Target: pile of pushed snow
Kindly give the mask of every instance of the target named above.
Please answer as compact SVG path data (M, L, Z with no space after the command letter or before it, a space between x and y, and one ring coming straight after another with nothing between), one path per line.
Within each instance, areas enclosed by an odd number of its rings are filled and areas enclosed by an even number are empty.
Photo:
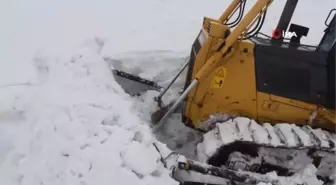
M36 70L37 78L24 85L2 87L1 96L2 105L0 109L2 113L7 111L11 113L11 117L0 117L0 123L16 129L10 129L11 140L6 142L6 148L1 148L0 163L0 184L12 185L17 184L28 185L37 184L60 185L121 184L177 184L177 182L170 178L168 171L161 164L159 155L151 143L152 137L149 129L134 112L130 98L113 79L111 72L99 55L105 42L97 39L85 43L81 49L70 57L64 57L48 52L38 53L34 59Z
M276 180L282 185L322 185L323 183L324 182L318 179L317 180L316 174L317 170L315 166L313 164L309 164L311 165L308 165L304 168L290 177L280 177L274 172L268 173L267 176L271 179ZM259 183L258 185L264 185L263 183Z

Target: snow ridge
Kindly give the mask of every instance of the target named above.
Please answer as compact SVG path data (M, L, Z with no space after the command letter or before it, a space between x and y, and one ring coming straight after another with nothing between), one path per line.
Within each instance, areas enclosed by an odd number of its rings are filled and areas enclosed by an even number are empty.
M12 144L0 166L0 184L14 185L18 184L22 185L43 184L54 185L127 184L178 184L170 177L168 172L159 161L159 155L153 146L151 133L147 125L136 114L132 114L132 103L130 98L113 79L111 72L99 55L104 43L101 39L93 39L83 44L80 49L70 56L54 56L52 52L46 51L37 54L34 61L38 78L31 82L35 85L18 88L6 89L16 96L8 101L7 109L15 108L16 112L21 112L22 118L17 122L18 126L17 136L13 139Z

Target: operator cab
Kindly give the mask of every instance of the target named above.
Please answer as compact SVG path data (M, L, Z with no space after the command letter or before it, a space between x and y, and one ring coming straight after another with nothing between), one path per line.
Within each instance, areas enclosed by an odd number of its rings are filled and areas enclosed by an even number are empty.
M326 102L327 107L335 109L335 57L335 53L336 47L335 49L336 35L336 28L335 30L336 24L336 14L333 14L333 18L329 21L330 16L331 17L332 13L336 13L336 9L332 9L329 14L325 21L325 24L327 27L324 32L325 32L317 48L317 51L319 51L327 53L327 62L328 86L328 90L327 94L328 98L331 101L327 102Z
M331 48L335 48L336 33L335 29L336 17L336 9L332 9L329 13L325 21L325 24L327 27L324 32L325 32L318 46L317 50L325 51L326 52L330 52L332 49L334 53L335 51ZM332 15L334 13L333 17L329 22L329 19Z
M310 28L295 24L291 24L287 29L292 16L295 10L297 0L288 0L286 4L278 24L277 30L283 30L296 33L296 35L284 42L284 38L277 38L271 37L259 32L257 36L250 39L255 43L255 47L254 51L255 55L256 77L258 91L266 93L299 100L305 102L324 106L335 111L335 46L336 34L335 29L336 9L331 10L325 21L326 28L323 36L318 46L313 46L302 44L301 41L302 36L307 36Z

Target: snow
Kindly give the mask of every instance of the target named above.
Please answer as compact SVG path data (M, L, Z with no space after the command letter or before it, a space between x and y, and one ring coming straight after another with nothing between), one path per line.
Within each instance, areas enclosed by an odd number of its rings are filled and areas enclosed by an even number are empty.
M295 125L293 125L292 128L299 137L301 142L302 142L304 146L309 146L313 145L313 144L310 139L309 135L297 126Z
M234 121L235 121L237 126L239 130L240 136L241 139L245 141L253 141L253 137L252 139L251 134L249 130L250 119L246 118L242 118L238 117L240 118L235 118Z
M137 142L131 142L133 143L129 144L125 150L121 152L121 157L125 165L130 168L137 174L141 176L146 176L150 174L155 172L155 171L161 163L160 160L161 156L160 155L153 146L151 147L147 147Z
M223 143L222 139L219 136L219 132L217 126L216 129L214 129L204 134L202 142L197 145L197 152L198 160L202 162L206 162L208 158L212 156L216 151Z
M270 143L269 142L268 134L266 130L259 124L257 123L253 120L251 120L250 127L250 131L252 132L252 136L255 142L266 144Z
M256 185L273 185L270 183L260 182Z
M110 56L126 52L139 51L178 51L189 52L190 45L198 33L204 16L217 18L231 1L214 0L210 2L199 0L188 0L182 2L178 0L147 0L143 1L125 0L103 0L98 2L86 0L60 1L49 2L41 0L26 1L22 0L14 0L12 1L0 1L0 21L2 25L0 32L1 64L5 64L7 68L0 68L1 78L0 84L7 84L27 81L27 79L34 75L33 68L29 62L38 50L50 47L57 50L70 51L79 43L88 38L98 36L109 41L103 52ZM322 36L324 28L324 21L329 11L335 4L333 0L326 0L322 3L317 3L313 0L300 1L297 7L297 12L293 17L293 22L310 27L308 37L302 39L305 44L317 44ZM274 1L268 12L262 32L270 35L277 24L276 20L280 17L280 13L286 1ZM314 15L314 21L307 19L305 13L307 9L311 10L311 15ZM247 1L247 7L251 7L256 1Z
M277 124L275 127L276 132L278 132L278 136L279 134L281 140L289 146L296 146L298 145L294 135L292 131L292 125L291 125L284 123L280 123L282 124Z
M218 123L217 126L220 131L220 137L222 140L223 144L231 143L232 142L240 139L237 127L235 122L230 120L224 123Z
M323 183L323 181L317 179L315 175L316 173L316 168L312 165L308 165L310 166L307 166L299 172L295 174L290 178L279 178L281 184L294 185L307 183L305 184L309 185L322 185Z
M296 173L290 177L279 177L275 172L271 172L266 174L268 180L273 180L277 181L278 184L291 185L297 185L301 184L310 185L322 185L323 183L323 181L317 179L315 173L316 175L316 168L313 166L315 165L309 165L305 167L302 170L297 173ZM261 182L257 184L260 185L272 185L271 183L267 183Z
M315 129L314 131L315 135L319 138L321 142L321 146L328 148L329 146L329 142L327 137L323 132L321 129Z
M264 123L263 126L267 131L270 136L270 144L274 146L278 146L281 145L281 142L279 138L276 133L275 134L274 127L269 123Z
M175 184L176 182L169 177L169 172L163 168L159 160L159 155L150 143L153 138L147 138L151 135L147 125L135 114L129 114L134 111L130 97L124 93L120 86L114 81L111 73L104 60L98 56L103 44L97 39L85 42L72 56L64 57L54 57L50 54L39 55L37 64L38 80L34 85L17 88L9 88L4 90L12 93L17 100L7 100L8 107L23 115L16 118L18 126L13 134L20 137L12 137L12 146L7 146L7 153L1 162L0 171L0 184L108 184L112 182L127 184ZM1 120L3 124L7 124L7 120Z
M178 151L194 156L192 149L198 139L198 134L189 130L173 133L173 125L167 126L173 135L159 137L152 135L148 126L149 118L145 116L157 107L151 101L156 92L150 92L135 100L128 96L114 80L109 68L121 68L147 78L159 81L161 85L167 84L183 63L189 52L190 45L199 31L203 16L218 17L230 1L214 0L210 5L208 1L193 0L181 1L175 0L117 1L98 1L78 0L70 1L14 0L0 2L0 21L2 25L0 32L0 103L0 184L12 185L19 184L25 185L40 184L84 185L95 184L177 184L158 161L158 154L153 148L152 143L154 139L169 140L168 146L174 148L183 145ZM313 0L306 0L304 6L298 9L301 13L307 9L317 11L316 4L326 13L312 13L318 22L311 23L311 19L294 16L294 21L311 27L309 37L302 40L307 44L317 44L324 30L323 21L329 9L334 4L332 0L317 4ZM268 34L274 29L279 13L284 2L278 1L270 9L267 19L262 31ZM180 79L164 98L165 103L178 96L178 87L184 82ZM174 115L168 122L180 125L180 117ZM248 1L247 6L251 6L254 1ZM185 137L184 133L192 133ZM261 134L262 142L265 135Z

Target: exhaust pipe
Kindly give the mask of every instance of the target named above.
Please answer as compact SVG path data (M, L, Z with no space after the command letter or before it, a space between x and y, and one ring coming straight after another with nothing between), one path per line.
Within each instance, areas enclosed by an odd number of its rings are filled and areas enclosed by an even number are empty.
M287 0L287 1L284 8L280 18L278 24L276 28L276 30L287 31L289 24L296 8L298 1L299 0ZM272 42L277 43L281 43L283 40L282 34L281 37L277 39L276 39L272 37Z

